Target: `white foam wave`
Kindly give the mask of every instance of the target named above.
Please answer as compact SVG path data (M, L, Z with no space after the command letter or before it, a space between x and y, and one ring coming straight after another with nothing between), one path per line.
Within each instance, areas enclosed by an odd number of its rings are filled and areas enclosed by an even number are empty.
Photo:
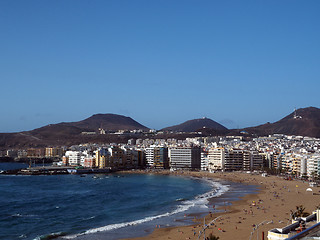
M208 203L208 200L211 198L217 197L221 196L221 195L229 190L229 185L222 185L221 183L211 180L213 179L208 179L204 178L203 180L210 184L212 188L212 190L208 192L196 197L196 199L199 198L204 199L204 202Z
M18 213L10 215L13 217L22 217L22 214Z
M12 214L11 217L22 217L20 218L25 217L27 218L27 217L31 218L38 217L38 215L30 214L26 214L14 213L16 214Z
M212 190L203 194L196 196L195 199L191 200L182 201L180 205L175 209L171 212L166 213L148 217L141 219L133 221L107 225L102 227L94 228L78 234L70 235L61 238L68 239L72 239L84 235L107 231L114 230L125 227L137 225L157 219L170 216L179 213L187 211L190 208L194 206L208 208L206 204L208 204L210 198L217 197L221 196L224 192L228 191L228 186L222 184L214 181L210 179L202 179L207 182L212 186Z
M86 221L87 220L89 220L94 219L96 216L92 216L90 217L81 219Z
M90 229L82 233L71 235L63 237L65 239L72 239L82 235L85 235L100 232L108 231L117 229L129 226L132 226L140 224L147 222L164 217L167 217L180 212L186 211L189 207L186 207L188 208L181 206L183 207L180 207L174 211L170 213L166 213L154 216L147 217L143 219L137 220L134 221L121 223L108 225L102 227Z

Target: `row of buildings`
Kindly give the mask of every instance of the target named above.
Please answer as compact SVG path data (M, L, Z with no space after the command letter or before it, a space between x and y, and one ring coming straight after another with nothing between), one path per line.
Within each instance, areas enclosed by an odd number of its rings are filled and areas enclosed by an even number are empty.
M38 148L18 149L9 149L5 151L1 151L0 153L0 157L21 158L60 158L64 155L66 147L62 148L63 147L48 147L44 148Z
M249 171L265 169L271 169L276 171L280 171L302 177L304 176L313 177L320 176L320 140L312 138L296 136L289 136L278 134L267 137L262 137L246 140L241 136L213 137L203 137L189 138L182 140L172 139L130 139L127 144L85 144L68 147L31 148L24 150L9 150L2 152L2 156L39 158L44 157L58 158L62 159L61 164L65 165L102 168L126 169L135 168L172 169L190 169L208 171L232 171L236 170Z
M85 166L93 166L102 168L106 167L117 168L135 168L176 169L190 169L208 171L247 171L271 169L276 171L280 171L295 175L299 177L308 176L320 176L320 140L312 138L295 136L289 136L277 134L267 137L254 138L249 141L245 141L241 136L194 138L188 138L184 140L168 139L130 139L127 144L104 146L97 146L89 153L79 149L73 151L81 152L82 160L78 157L77 162L66 160L70 152L65 155L64 164L79 164ZM93 159L89 161L84 159Z
M146 168L165 169L173 168L178 169L201 169L201 148L197 146L168 148L166 147L151 146L144 149L129 148L125 146L105 146L92 151L84 151L74 150L66 151L65 155L62 158L62 165L68 165L75 166L79 165L85 167L109 168L116 169Z

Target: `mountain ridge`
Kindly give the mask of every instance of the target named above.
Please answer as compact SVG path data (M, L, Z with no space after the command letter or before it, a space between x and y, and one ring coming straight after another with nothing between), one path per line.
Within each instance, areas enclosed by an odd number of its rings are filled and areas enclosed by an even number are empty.
M296 110L290 114L279 120L273 123L267 123L253 127L245 128L241 130L248 131L248 133L260 135L280 134L293 135L297 135L313 137L320 137L320 109L315 107L308 107L306 108L301 108Z
M113 130L111 131L120 130L136 130L140 129L145 130L150 129L148 128L129 117L117 114L105 113L107 114L97 113L99 114L95 114L90 117L80 121L69 123L72 125L80 128L97 130L100 128L107 130Z
M120 130L132 130L139 129L148 131L148 128L129 117L110 113L106 114L99 113L78 122L63 122L55 124L51 124L29 131L25 131L13 133L0 133L0 149L35 147L71 145L84 143L117 142L125 143L128 139L133 137L137 138L160 137L156 135L153 136L149 134L131 135L99 134L91 135L81 134L84 132L99 132L99 128L103 128L108 134L108 131L114 132ZM253 127L238 129L228 129L222 125L210 119L205 118L189 120L184 123L161 129L166 133L160 136L166 138L180 138L184 136L190 137L195 136L218 136L244 134L247 132L248 137L253 136L265 136L277 133L281 134L302 136L315 137L320 138L320 109L315 107L307 107L298 109L279 120L273 123L267 123ZM180 133L184 131L184 135ZM197 134L192 134L197 131Z
M146 127L132 119L132 118L116 114L109 114L95 114L88 118L77 122L63 122L55 124L49 124L45 126L28 131L25 131L13 133L0 133L0 149L29 146L34 147L52 145L52 146L59 145L68 145L84 143L94 141L102 142L107 141L119 141L119 138L115 136L97 134L93 136L88 136L81 134L84 132L98 132L100 127L106 131L131 130L146 130L150 129ZM120 139L121 141L125 141L125 139Z

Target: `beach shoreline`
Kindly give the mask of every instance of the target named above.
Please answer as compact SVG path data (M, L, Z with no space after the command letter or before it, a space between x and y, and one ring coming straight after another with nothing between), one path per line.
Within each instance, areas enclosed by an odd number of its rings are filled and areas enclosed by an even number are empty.
M235 233L238 239L249 239L251 235L262 240L262 233L267 240L267 232L274 228L280 228L285 226L291 221L290 210L295 210L296 206L302 205L308 213L312 212L320 202L320 195L311 193L306 191L309 186L308 182L305 182L296 180L290 181L278 176L270 176L264 177L258 174L252 174L240 172L220 172L216 173L202 172L178 172L161 171L152 173L157 174L165 174L204 178L223 181L228 181L245 185L254 185L259 187L257 193L248 194L238 200L231 202L231 205L220 207L220 212L209 212L205 217L206 224L215 219L215 222L206 229L205 233L207 237L210 233L216 236L221 240L235 239ZM168 227L157 227L148 235L143 237L129 238L136 240L159 239L198 239L199 231L202 231L204 219L198 217L194 224L186 226ZM319 193L320 188L314 186L313 193ZM215 198L211 198L209 204L214 204ZM140 173L146 173L144 170ZM202 233L201 239L204 237Z

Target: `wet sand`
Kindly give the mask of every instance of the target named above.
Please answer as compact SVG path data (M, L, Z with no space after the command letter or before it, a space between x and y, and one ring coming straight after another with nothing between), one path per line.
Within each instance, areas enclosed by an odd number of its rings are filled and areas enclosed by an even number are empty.
M257 239L257 235L261 240L263 232L266 240L268 230L275 228L281 228L287 225L291 220L290 210L295 210L297 205L302 205L309 214L320 204L320 195L318 187L313 187L313 193L305 190L310 187L308 183L296 180L291 181L285 180L281 177L273 176L264 177L263 176L237 172L225 173L187 172L182 173L173 173L175 174L198 177L205 177L231 181L251 185L259 185L260 191L256 194L249 194L228 206L223 207L220 213L209 213L205 218L206 224L218 217L220 217L205 230L206 237L211 233L216 236L221 240L244 239L250 239L251 234L253 239ZM179 240L192 239L198 239L199 232L203 227L203 218L195 220L195 225L165 228L155 228L152 233L144 237L134 238L136 240L141 240L154 239L158 240L169 239ZM254 230L256 225L260 226ZM204 239L202 234L200 239Z

